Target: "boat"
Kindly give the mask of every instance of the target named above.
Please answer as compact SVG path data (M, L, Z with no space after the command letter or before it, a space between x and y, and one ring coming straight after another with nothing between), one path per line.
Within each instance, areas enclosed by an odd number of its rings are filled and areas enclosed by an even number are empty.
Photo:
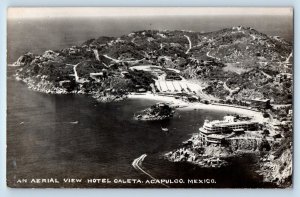
M161 127L161 130L167 132L169 131L168 128L165 128Z

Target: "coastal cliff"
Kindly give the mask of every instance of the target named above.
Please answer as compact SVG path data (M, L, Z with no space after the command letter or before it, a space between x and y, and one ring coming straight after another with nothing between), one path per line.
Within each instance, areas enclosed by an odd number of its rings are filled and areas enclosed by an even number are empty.
M264 177L264 181L268 182L272 182L276 184L281 187L292 187L293 162L293 145L291 136L286 136L282 141L280 146L272 151L261 159L260 168L261 169L257 172L260 174Z
M292 174L293 170L292 165L292 158L293 158L291 149L287 149L283 151L283 152L279 157L274 159L274 155L273 154L269 154L266 159L266 161L261 163L261 169L257 172L262 175L263 175L264 179L265 180L263 181L276 183L278 186L285 187L291 187L292 185Z

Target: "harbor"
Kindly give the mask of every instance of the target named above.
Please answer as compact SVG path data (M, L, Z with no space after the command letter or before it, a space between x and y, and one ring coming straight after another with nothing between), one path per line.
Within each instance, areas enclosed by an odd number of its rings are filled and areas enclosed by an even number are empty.
M28 90L25 84L18 82L11 78L9 92L11 98L15 98L9 106L9 116L8 129L11 131L8 136L8 147L15 146L7 152L12 156L8 163L8 167L12 173L23 177L27 175L27 169L31 170L34 177L56 177L60 180L62 173L72 173L74 169L78 177L110 177L135 178L143 180L150 178L134 168L132 162L143 154L147 154L142 163L143 169L157 179L171 179L180 178L187 179L185 173L177 172L180 165L183 172L194 174L188 178L204 177L200 174L207 174L207 177L213 177L219 182L210 186L215 187L221 187L227 184L217 172L204 171L198 168L193 170L188 164L174 164L160 157L166 152L176 148L191 135L201 127L205 119L221 119L226 113L204 109L196 110L179 109L178 114L168 121L162 120L155 122L137 122L131 118L134 113L156 103L158 100L140 99L132 99L115 103L102 104L85 95L49 95ZM145 185L107 184L111 187L154 187L150 184ZM161 125L168 128L169 134L161 131ZM200 184L190 185L188 187L206 187ZM20 152L24 152L22 158L14 156ZM176 184L171 187L183 187L185 184ZM255 179L248 186L255 187ZM109 124L108 120L114 120L115 124ZM245 179L247 177L240 175L239 180ZM155 187L165 187L156 183ZM64 117L60 122L57 116ZM50 169L55 165L55 172ZM98 185L90 184L90 188ZM59 166L55 164L60 159ZM10 172L9 177L14 180ZM91 153L97 156L90 157ZM229 175L227 177L235 176L235 174ZM55 184L48 186L57 187ZM116 168L110 168L112 164ZM115 117L115 113L120 114ZM54 125L57 129L53 130ZM33 169L42 169L37 171Z

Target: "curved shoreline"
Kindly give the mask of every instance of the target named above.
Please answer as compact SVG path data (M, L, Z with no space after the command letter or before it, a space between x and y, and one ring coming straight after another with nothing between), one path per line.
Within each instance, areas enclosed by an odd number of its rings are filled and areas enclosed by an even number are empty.
M230 113L234 113L247 116L252 118L256 121L261 123L266 121L261 112L252 110L250 109L246 109L233 106L228 106L216 104L210 104L196 103L186 102L182 100L169 96L155 95L150 93L146 93L144 94L131 94L127 95L128 99L143 99L154 100L162 102L167 102L172 103L172 105L178 106L179 111L180 110L191 110L198 109L223 111Z

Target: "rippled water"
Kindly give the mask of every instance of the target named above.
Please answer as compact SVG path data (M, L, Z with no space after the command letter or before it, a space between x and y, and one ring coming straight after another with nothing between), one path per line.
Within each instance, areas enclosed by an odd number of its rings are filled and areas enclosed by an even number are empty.
M175 184L171 187L259 187L260 179L251 169L252 157L246 157L233 162L232 166L221 169L203 169L187 164L171 163L162 158L163 153L176 148L203 124L204 119L220 119L225 114L221 112L203 110L177 111L173 119L166 121L137 121L133 119L133 114L155 103L154 101L138 99L106 104L100 103L88 96L82 95L50 95L29 90L26 85L9 77L8 81L7 132L7 170L8 183L12 186L35 187L57 187L63 185L51 184L38 185L34 184L16 184L16 180L22 178L57 178L61 180L65 178L116 178L120 179L137 178L144 180L149 177L134 169L131 164L134 159L145 153L148 155L143 163L143 168L153 176L160 179L173 178L211 178L216 179L217 183L208 185L202 184ZM65 187L164 187L161 185L123 184L82 184L64 184ZM169 127L170 134L162 132L161 127Z

